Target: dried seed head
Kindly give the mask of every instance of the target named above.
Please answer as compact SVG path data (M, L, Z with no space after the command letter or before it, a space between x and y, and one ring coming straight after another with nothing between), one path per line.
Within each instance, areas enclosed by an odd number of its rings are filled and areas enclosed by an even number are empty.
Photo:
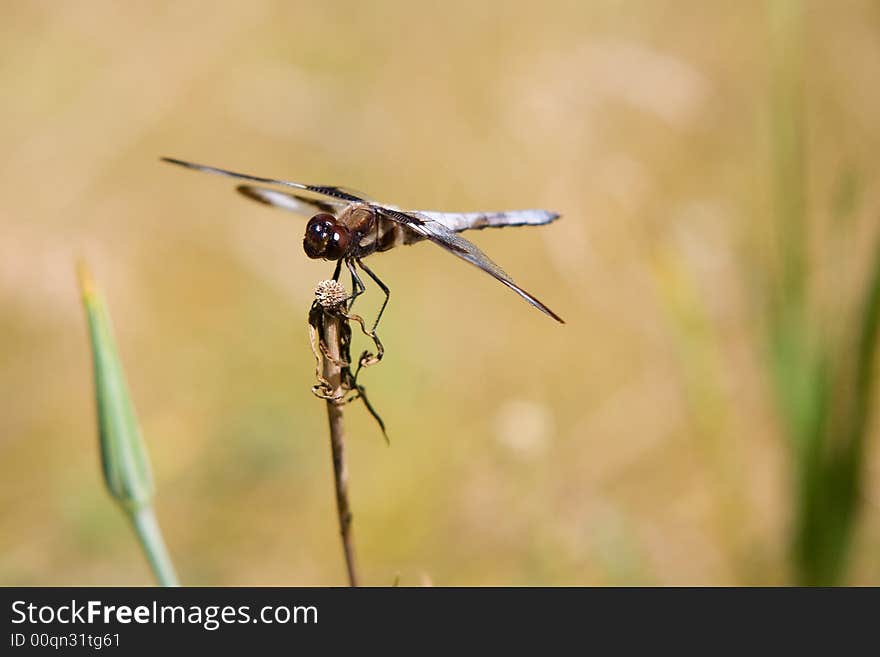
M340 305L346 300L347 294L343 285L337 281L331 279L319 282L315 291L315 296L318 304L325 308L331 308Z

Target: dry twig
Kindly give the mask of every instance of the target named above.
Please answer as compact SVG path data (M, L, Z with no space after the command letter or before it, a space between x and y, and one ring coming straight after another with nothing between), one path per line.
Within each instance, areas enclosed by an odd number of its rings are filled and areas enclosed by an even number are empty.
M367 332L362 317L347 314L347 299L345 288L334 279L320 282L316 290L316 297L309 314L310 338L317 365L316 371L318 382L313 388L313 393L326 401L330 434L336 498L340 532L350 585L357 586L357 576L352 531L352 515L348 497L348 474L344 456L345 436L343 409L345 404L358 398L362 399L369 412L376 419L385 435L384 423L368 401L364 388L357 383L357 372L352 375L350 354L351 334L350 320L357 322L363 331L373 339L377 351L375 355L365 351L359 359L357 371L362 367L376 363L382 358L383 347L374 333Z

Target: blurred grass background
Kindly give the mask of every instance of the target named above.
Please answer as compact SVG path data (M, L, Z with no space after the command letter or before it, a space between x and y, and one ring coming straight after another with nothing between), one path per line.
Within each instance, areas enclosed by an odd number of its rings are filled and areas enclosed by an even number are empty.
M183 584L342 584L324 407L310 393L314 370L305 321L314 285L333 269L301 253L302 220L240 199L225 181L159 164L166 154L262 175L347 185L401 206L457 210L547 206L565 216L551 227L479 233L473 239L569 323L558 327L490 279L427 244L396 250L371 263L395 292L382 326L388 356L362 379L389 427L390 450L363 408L349 410L351 490L362 580L369 584L495 584L689 584L880 583L880 479L870 341L880 206L880 10L875 2L677 2L315 3L5 3L0 35L2 236L0 248L0 475L0 584L149 584L149 568L100 480L88 342L72 267L83 256L105 289L130 387L154 466L157 512ZM373 289L359 311L381 300Z

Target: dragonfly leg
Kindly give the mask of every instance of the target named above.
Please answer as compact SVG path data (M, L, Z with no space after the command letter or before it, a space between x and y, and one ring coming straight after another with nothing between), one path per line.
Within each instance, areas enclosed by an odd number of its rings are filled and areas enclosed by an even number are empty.
M390 445L390 441L386 429L385 423L370 402L366 394L366 391L363 386L356 384L357 395L364 403L368 411L378 424L382 432L384 438L387 445Z
M353 260L345 259L345 263L350 273L351 277L353 291L349 300L348 309L352 307L357 297L365 292L365 285L357 273Z
M334 281L338 281L341 271L342 263L342 259L341 259L337 261L337 264L334 271L333 278Z
M390 298L390 290L376 275L372 270L363 263L361 259L357 259L358 266L365 271L374 282L378 285L385 295L385 297L379 312L375 320L371 331L374 336L378 325L384 312Z

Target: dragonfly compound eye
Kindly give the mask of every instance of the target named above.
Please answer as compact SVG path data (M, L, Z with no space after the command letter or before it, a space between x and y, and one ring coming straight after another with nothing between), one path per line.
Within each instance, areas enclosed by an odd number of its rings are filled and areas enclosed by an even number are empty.
M347 228L337 223L331 231L326 246L323 258L329 260L338 260L346 255L348 251L350 240L350 234Z
M344 255L344 250L340 246L347 247L348 243L347 237L348 233L344 227L340 226L333 215L326 213L319 213L312 217L307 225L303 245L307 256L313 259L320 259L336 260Z

